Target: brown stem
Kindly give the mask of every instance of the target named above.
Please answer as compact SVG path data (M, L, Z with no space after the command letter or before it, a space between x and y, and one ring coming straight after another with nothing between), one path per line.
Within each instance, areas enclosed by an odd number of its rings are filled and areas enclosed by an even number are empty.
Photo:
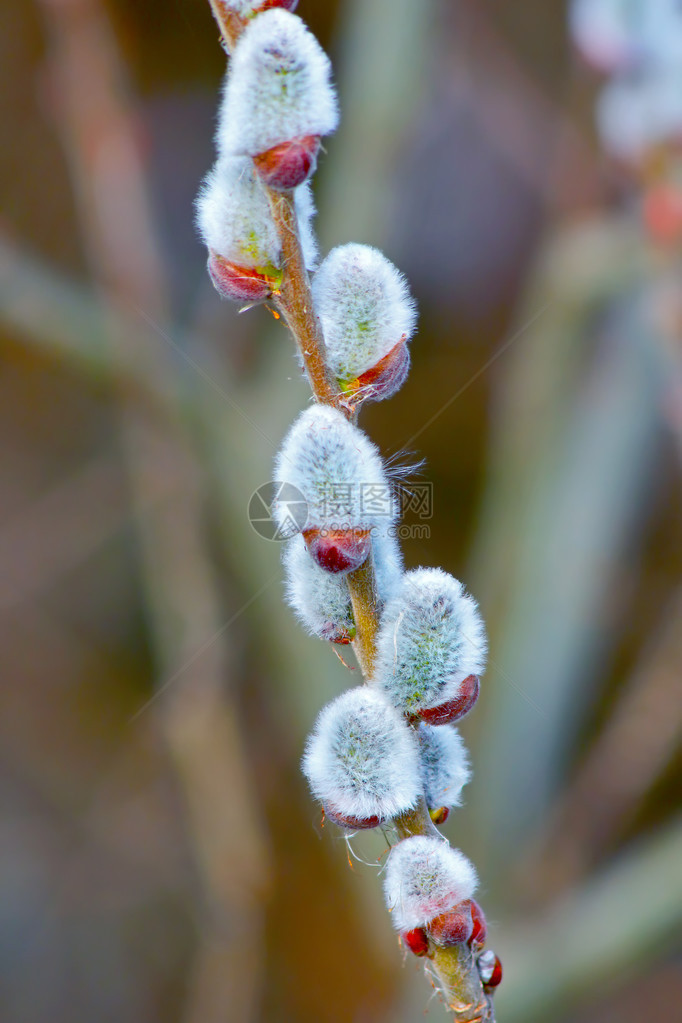
M354 410L345 403L327 368L325 357L325 344L319 322L315 314L308 273L302 256L297 218L292 193L267 189L271 208L280 239L284 272L280 293L275 296L276 304L289 327L299 349L314 396L318 402L339 408L349 419L354 420ZM430 959L447 1005L458 1023L494 1023L494 1012L491 998L484 993L475 960L468 945L432 949ZM365 679L371 680L376 657L376 638L379 622L379 604L373 560L371 554L366 562L347 577L357 631L354 650ZM401 838L422 834L441 839L430 818L426 804L423 798L418 806L394 821ZM228 51L233 48L245 23L228 12L220 0L209 0Z
M276 304L284 317L297 343L315 399L321 403L334 406L348 414L348 410L342 406L339 390L329 373L326 365L324 340L319 322L315 314L308 274L301 251L297 217L291 193L279 193L271 189L267 189L274 218L282 248L282 259L284 271L280 294L276 298Z

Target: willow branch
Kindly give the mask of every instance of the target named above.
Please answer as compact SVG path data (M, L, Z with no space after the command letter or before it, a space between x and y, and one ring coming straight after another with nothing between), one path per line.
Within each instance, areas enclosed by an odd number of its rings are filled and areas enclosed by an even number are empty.
M276 297L276 303L295 339L316 401L339 408L348 416L350 410L342 403L340 393L328 371L325 356L325 345L319 321L315 315L308 273L302 256L296 211L291 193L280 193L268 188L270 203L281 244L284 273L280 293Z
M269 199L281 245L284 273L280 293L275 296L275 301L296 342L314 397L318 402L338 408L350 417L351 411L344 402L328 371L325 356L325 345L319 321L315 315L309 277L302 254L297 217L291 193L282 193L267 188ZM372 562L368 560L362 567L348 576L348 584L354 611L357 632L353 646L363 674L367 680L371 675L375 657L375 638L378 627L378 608L376 579ZM220 28L225 49L231 51L245 25L244 21L228 10L220 0L209 0L215 18Z
M315 314L309 278L301 250L297 217L291 192L283 193L267 188L268 195L281 246L284 273L280 291L275 297L275 303L294 337L316 401L336 407L351 419L354 411L343 400L327 368L324 339L319 321ZM470 949L456 947L433 949L430 958L449 1009L458 1023L481 1023L494 1020L492 1001L485 993ZM356 637L353 644L355 654L366 681L370 681L376 658L376 639L379 623L379 604L374 566L371 555L362 566L347 577L356 627ZM423 799L416 809L395 820L400 837L429 834L440 838L430 819L426 804ZM232 50L245 23L228 12L219 0L209 0L227 51Z
M315 398L318 402L336 407L348 415L353 414L342 398L328 371L325 355L325 345L319 321L315 314L308 273L302 255L297 218L292 196L267 189L282 248L284 271L280 294L276 298L276 302L296 342ZM358 570L349 574L347 581L353 607L356 631L353 648L365 679L370 680L375 659L375 639L378 628L378 603L376 577L371 556Z
M379 622L379 602L374 564L371 553L366 562L348 577L348 584L356 629L356 637L354 641L354 650L364 677L368 680L372 677L376 655L376 638Z

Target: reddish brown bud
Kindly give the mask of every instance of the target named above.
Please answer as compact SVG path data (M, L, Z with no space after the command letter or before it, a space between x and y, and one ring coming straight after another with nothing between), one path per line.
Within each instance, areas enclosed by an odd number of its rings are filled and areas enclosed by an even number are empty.
M302 532L310 554L320 567L330 572L339 573L353 571L361 566L368 557L371 546L371 536L369 530L327 530L309 529Z
M451 911L434 918L428 925L428 931L434 943L442 947L449 947L453 945L468 941L471 935L473 927L471 909L469 901L464 901Z
M442 806L434 809L429 810L430 817L433 823L438 826L446 822L450 813L449 807Z
M339 381L344 394L361 401L369 400L374 401L382 400L392 396L400 389L408 375L410 364L410 356L408 346L404 337L378 362L354 380Z
M468 941L473 948L482 948L485 943L487 935L487 925L485 916L482 909L478 903L473 898L470 902L473 927L472 933Z
M501 982L503 974L502 965L498 956L491 950L481 953L478 959L478 966L479 972L484 989L488 993L495 989Z
M266 185L279 191L286 191L295 188L304 182L315 171L320 144L320 137L312 135L284 142L254 157L254 166L260 177Z
M415 956L422 957L428 955L429 949L428 937L424 928L416 928L412 930L403 932L401 938L404 944Z
M478 676L470 675L462 681L457 697L436 707L417 710L418 716L429 725L439 725L451 723L462 717L472 709L478 698L480 690L480 684Z
M365 818L343 814L334 806L327 803L324 807L325 816L334 823L346 829L354 830L369 829L375 828L384 822L382 818L376 815Z
M273 293L277 291L281 282L281 274L275 271L271 274L252 268L236 265L214 252L210 252L208 262L208 270L213 284L222 297L243 302L261 302L271 297Z

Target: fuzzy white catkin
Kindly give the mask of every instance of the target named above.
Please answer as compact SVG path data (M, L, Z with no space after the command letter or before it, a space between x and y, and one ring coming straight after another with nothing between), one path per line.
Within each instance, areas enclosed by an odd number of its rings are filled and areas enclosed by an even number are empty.
M308 553L303 537L299 534L287 542L282 556L285 572L287 600L306 631L322 639L331 639L351 633L355 625L348 587L343 577L320 568Z
M374 528L372 532L372 546L378 594L380 601L385 604L396 595L401 585L404 572L402 555L392 520L387 520L380 525Z
M314 270L317 265L319 252L317 239L313 227L313 219L316 214L312 190L309 182L306 181L294 190L294 203L297 217L302 255L307 269Z
M335 377L343 381L356 379L382 359L404 338L409 341L416 327L417 312L405 278L379 250L367 245L351 243L334 248L322 262L314 278L312 287L316 310L321 322L326 345L328 365Z
M274 479L294 486L301 492L308 506L308 517L304 529L386 530L395 519L396 511L394 497L377 448L359 428L349 422L340 411L324 405L313 405L303 412L290 429L276 458ZM273 518L281 529L288 520L287 507L273 505Z
M234 51L225 84L216 137L219 151L228 154L258 155L284 142L307 136L324 136L334 131L339 120L336 95L330 81L331 66L327 56L299 17L281 9L271 9L257 16L244 31Z
M469 675L480 675L485 667L486 641L484 626L474 599L465 593L461 583L442 569L420 569L405 573L399 592L386 606L377 638L377 660L374 679L389 695L394 703L408 713L440 705L455 696L462 681Z
M682 140L682 63L679 68L654 69L650 71L629 76L620 76L606 84L597 102L597 125L605 148L613 155L625 160L638 162L653 147L669 141Z
M349 591L346 581L343 577L320 568L307 551L303 537L299 534L287 542L283 554L287 600L302 625L310 634L326 640L349 633L355 626ZM396 590L402 574L402 560L398 544L391 533L376 531L372 532L372 544L378 594L381 601L385 603Z
M422 792L415 735L398 713L379 692L364 687L347 690L321 711L307 745L301 766L315 797L342 815L362 819L374 817L388 819L415 806Z
M457 728L452 725L434 727L421 723L417 732L420 752L420 764L426 799L429 808L460 806L463 787L470 781L471 773L467 751Z
M223 157L218 159L202 184L196 203L196 218L199 231L206 246L224 258L238 265L252 268L281 267L281 246L265 189L256 175L250 157ZM295 189L294 198L298 219L304 260L309 270L315 266L317 258L317 244L311 224L315 211L310 186L306 183Z
M404 839L393 848L389 857L384 878L384 895L395 929L402 932L425 926L436 917L451 910L462 901L471 898L476 890L477 880L476 872L470 861L458 850L451 848L447 842L435 838L416 836Z

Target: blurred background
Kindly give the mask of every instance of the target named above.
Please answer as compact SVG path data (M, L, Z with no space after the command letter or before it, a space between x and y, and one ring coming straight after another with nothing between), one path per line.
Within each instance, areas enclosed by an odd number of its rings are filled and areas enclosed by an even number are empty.
M285 328L260 307L241 315L212 291L193 226L192 198L212 161L212 128L225 59L207 3L111 0L4 1L0 7L0 98L4 142L0 155L0 645L0 1018L11 1023L337 1023L404 1023L447 1018L415 959L405 961L380 896L381 836L353 841L354 859L336 828L323 828L298 769L304 739L322 705L356 679L327 646L304 635L283 603L279 548L253 531L246 516L249 496L266 481L282 434L308 398ZM433 512L404 544L407 566L440 565L467 583L488 622L492 654L476 712L461 726L475 765L464 808L443 829L478 866L490 937L506 968L497 1001L500 1023L682 1020L682 821L680 799L682 712L682 328L679 232L647 230L641 214L644 182L600 153L592 109L601 80L572 49L564 0L427 0L301 0L298 10L333 57L343 124L328 146L315 183L322 250L349 240L377 244L408 275L421 313L411 375L396 399L367 408L362 423L388 456L406 450L426 460L422 479L433 483Z

